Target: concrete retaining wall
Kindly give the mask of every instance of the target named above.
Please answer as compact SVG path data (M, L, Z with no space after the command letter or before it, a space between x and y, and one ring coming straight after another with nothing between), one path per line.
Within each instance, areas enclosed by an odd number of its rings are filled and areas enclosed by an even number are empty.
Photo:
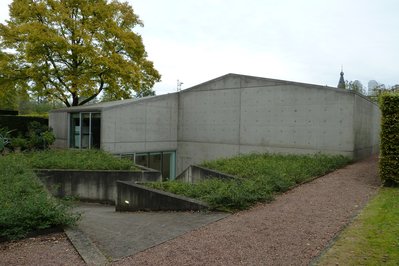
M147 182L152 181L161 181L161 176L159 172L155 171L143 171L139 172L125 171L89 171L67 170L42 170L35 170L35 171L51 193L55 196L59 197L72 196L77 197L83 201L95 202L111 204L115 204L117 196L116 189L117 188L116 183L118 180Z
M189 183L194 183L207 179L212 178L227 179L231 179L235 178L234 176L230 175L210 169L195 165L191 165L177 177L175 178L178 180Z
M189 198L158 190L149 188L141 185L136 184L133 182L117 181L117 194L116 211L190 211L190 210L194 211L207 209L209 207L202 202Z

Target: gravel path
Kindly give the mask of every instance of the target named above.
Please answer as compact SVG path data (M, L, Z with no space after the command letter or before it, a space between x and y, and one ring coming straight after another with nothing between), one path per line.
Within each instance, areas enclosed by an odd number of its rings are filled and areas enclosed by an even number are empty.
M377 158L373 157L329 174L314 181L298 187L278 197L271 204L261 204L247 211L240 212L229 217L137 254L114 263L118 265L306 265L326 247L331 239L350 221L376 192L379 185L377 174Z
M359 211L376 192L379 185L377 173L377 158L373 157L346 167L298 187L277 197L271 204L260 204L247 211L240 212L152 248L114 263L116 265L306 265L326 247L331 240ZM16 242L0 244L0 265L82 265L83 262L64 234L54 234L46 236L31 238Z
M0 265L4 266L19 265L43 265L41 266L50 265L84 265L83 261L70 242L64 233L54 233L49 235L30 238L14 242L10 242L0 243Z

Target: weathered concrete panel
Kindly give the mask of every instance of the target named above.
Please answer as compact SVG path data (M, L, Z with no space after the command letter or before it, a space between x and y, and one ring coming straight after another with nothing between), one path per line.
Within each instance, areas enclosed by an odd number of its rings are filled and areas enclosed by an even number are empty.
M177 96L175 95L171 95L163 101L151 101L147 102L146 107L146 141L150 142L153 141L159 142L166 141L177 141L177 113L178 109Z
M133 140L130 142L115 142L114 145L114 149L111 151L114 153L127 153L137 151L145 151L146 149L146 143L145 141L139 142L133 142Z
M53 146L57 148L63 148L68 147L68 113L64 112L61 112L57 113L52 113L49 117L49 125L53 130L54 135L55 133L56 139L54 143Z
M277 146L273 147L269 146L249 145L240 145L240 153L242 154L259 153L269 153L292 154L307 154L322 153L326 153L326 151L322 149L313 149L315 148L309 149L304 148L286 147ZM330 150L329 149L328 154L335 155L341 155L349 157L353 157L353 151L351 150Z
M107 151L119 154L122 153L145 152L168 151L175 151L177 146L176 145L176 141L165 141L161 142L153 141L144 141L142 142L111 143L104 143L102 144L102 148Z
M145 144L145 151L151 152L154 151L154 152L159 151L175 151L177 148L177 142L175 141L162 141L164 142L150 141L152 142L147 141Z
M380 128L380 122L381 116L379 108L376 104L370 104L369 100L359 95L355 95L354 112L354 138L355 142L354 149L354 156L357 160L365 157L370 154L378 152L379 148L379 137L378 139Z
M228 76L223 76L206 82L193 87L184 91L182 91L182 93L190 91L200 91L204 90L205 91L223 89L229 89L240 88L241 86L241 77L236 75L226 75Z
M239 140L240 97L240 90L236 89L228 90L192 91L180 94L179 111L179 141L207 142L211 142L227 144L238 144Z
M137 142L141 141L145 142L145 128L146 124L145 111L146 107L145 104L138 102L138 103L102 111L102 120L104 125L105 125L102 136L102 142L107 143L115 142L116 143L122 143L131 142L133 138Z
M225 179L223 180L233 179L236 177L232 175L231 175L211 169L196 165L191 165L178 176L177 175L176 180L182 181L188 183L196 183L203 180L212 178Z
M177 146L177 116L178 109L177 98L177 94L171 94L149 99L145 99L118 107L109 108L102 111L102 117L104 126L102 137L102 148L113 153L141 152L169 150L176 150Z
M114 204L116 200L116 180L151 182L152 181L161 181L161 174L156 171L93 171L71 170L60 170L44 169L42 170L36 170L36 172L42 181L53 195L58 197L73 196L77 197L83 201L98 202L103 203Z
M101 148L114 153L126 153L176 150L177 175L190 165L223 157L230 157L241 153L260 152L305 153L323 152L333 154L341 154L356 158L360 158L378 151L379 141L380 112L378 106L354 92L330 87L286 81L229 74L177 93L136 100L127 100L118 104L104 103L81 109L94 110L98 107L102 113ZM67 114L52 112L49 119L57 132L57 143L62 146L67 144ZM63 125L57 123L63 120Z
M239 145L221 144L217 143L187 142L178 142L177 157L176 173L179 174L191 164L199 164L206 160L212 160L220 158L231 157L239 154Z
M241 121L240 144L244 145L276 147L284 148L287 152L289 148L297 149L333 151L348 150L348 146L353 145L353 139L351 135L352 126L353 102L352 97L348 97L348 94L337 91L291 85L280 85L275 87L245 88L242 91L241 106Z
M270 86L283 85L290 82L280 80L268 79L261 78L257 77L247 76L242 76L240 82L240 86L241 88L258 87L265 87Z
M218 79L196 86L180 93L179 110L179 123L177 161L177 170L178 174L191 164L196 164L202 161L254 152L309 153L321 152L333 154L340 154L354 158L359 157L359 153L370 154L375 151L378 143L379 111L373 103L355 93L335 88L292 82L258 78L245 76L240 76L240 88L238 89L237 75L227 75L224 82ZM225 82L229 82L229 88L224 87Z
M116 211L195 211L208 209L208 206L203 202L193 199L159 190L153 189L140 185L136 184L133 182L129 182L117 181L117 196Z

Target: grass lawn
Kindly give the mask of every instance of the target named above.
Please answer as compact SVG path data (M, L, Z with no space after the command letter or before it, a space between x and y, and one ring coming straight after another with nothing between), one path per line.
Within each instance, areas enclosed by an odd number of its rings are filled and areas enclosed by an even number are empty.
M14 156L18 160L24 160L31 168L38 169L68 169L91 170L136 170L138 169L131 160L116 157L106 152L99 150L77 150L67 149L65 150L50 150L25 153L10 154L9 156Z
M237 176L238 177L232 180L208 179L195 184L189 184L177 181L160 182L150 183L147 186L202 200L206 202L214 209L226 211L231 211L245 209L258 202L264 202L272 200L275 193L283 192L296 185L327 173L343 166L351 162L348 158L341 156L329 156L320 154L312 155L282 155L260 154L253 154L249 155L244 155L233 158L204 162L202 166Z
M330 250L321 258L318 265L399 265L399 188L381 188L378 194L366 207L349 227L344 230Z

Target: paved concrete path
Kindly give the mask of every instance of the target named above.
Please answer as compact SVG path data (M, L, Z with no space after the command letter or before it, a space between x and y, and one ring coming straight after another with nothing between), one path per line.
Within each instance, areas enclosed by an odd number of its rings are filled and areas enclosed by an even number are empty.
M79 204L76 210L82 213L82 218L78 225L78 230L82 231L102 252L107 257L111 260L115 260L124 257L133 255L139 252L179 236L187 232L228 216L226 213L200 212L115 212L115 207L98 204Z

